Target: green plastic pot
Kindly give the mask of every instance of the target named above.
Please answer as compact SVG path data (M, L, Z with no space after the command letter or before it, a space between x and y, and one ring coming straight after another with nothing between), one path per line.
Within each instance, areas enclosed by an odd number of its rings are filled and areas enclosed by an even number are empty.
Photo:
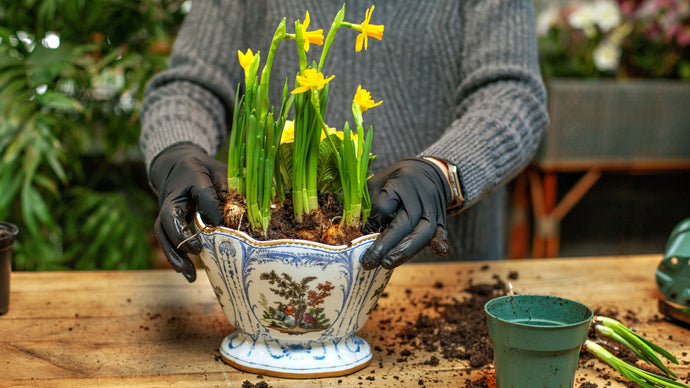
M489 334L493 341L497 388L536 388L573 387L575 374L581 345L585 342L590 323L593 318L593 311L587 306L575 301L558 297L542 295L512 295L493 299L485 304Z

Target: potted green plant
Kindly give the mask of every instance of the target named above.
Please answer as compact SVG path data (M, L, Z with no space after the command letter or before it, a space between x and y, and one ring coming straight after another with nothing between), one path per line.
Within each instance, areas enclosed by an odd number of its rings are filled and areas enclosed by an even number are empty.
M363 270L359 259L377 235L362 235L361 230L371 208L366 182L372 157L373 128L364 129L363 112L381 103L373 101L369 92L359 87L353 94L352 109L356 134L346 124L341 132L328 127L324 116L332 75L326 77L325 60L336 33L342 27L357 31L356 51L366 48L368 38L381 39L384 26L369 24L374 6L367 10L363 23L346 22L344 5L335 17L325 39L322 30L309 31L310 15L294 23L294 33L288 32L285 18L277 26L265 61L260 71L261 55L250 50L238 53L239 62L245 72L244 93L237 89L228 156L228 195L224 206L225 226L209 228L197 214L196 222L202 244L201 258L224 313L237 330L225 338L220 348L222 359L241 370L285 377L317 377L342 375L364 368L373 357L369 345L354 334L365 322L390 278L391 271L382 268ZM291 40L296 42L300 67L293 88L285 81L281 103L277 107L269 106L268 92L273 57L279 44ZM319 61L308 62L307 55L310 44L324 45ZM336 193L342 193L340 211L329 215L325 208L332 208ZM281 220L289 224L281 230L297 231L290 235L278 235L276 224Z

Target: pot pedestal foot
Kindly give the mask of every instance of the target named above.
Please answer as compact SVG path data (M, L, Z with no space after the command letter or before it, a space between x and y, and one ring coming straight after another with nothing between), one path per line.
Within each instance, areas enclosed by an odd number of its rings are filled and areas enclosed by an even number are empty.
M368 366L372 358L372 353L369 345L359 337L354 334L336 341L324 341L312 340L301 342L281 343L275 340L260 338L255 339L240 330L236 330L224 339L220 347L220 353L224 362L242 371L276 377L304 379L311 378L332 377L348 375Z

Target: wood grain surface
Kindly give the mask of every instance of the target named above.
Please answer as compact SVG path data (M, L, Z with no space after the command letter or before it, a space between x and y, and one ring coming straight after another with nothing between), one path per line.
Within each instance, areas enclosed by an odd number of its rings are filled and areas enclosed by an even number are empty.
M525 260L431 264L406 264L397 269L371 317L359 334L375 349L371 366L349 376L307 380L282 379L240 372L221 362L218 349L220 342L233 329L222 314L203 269L195 283L189 284L179 275L170 270L82 272L16 272L12 274L10 312L0 318L0 386L67 387L139 386L144 387L241 387L245 380L252 384L264 382L273 387L389 387L462 387L492 373L491 367L473 368L465 360L450 360L399 341L396 336L400 329L426 311L423 300L433 297L449 300L465 298L468 284L493 283L497 277L510 284L516 293L538 293L575 299L595 309L613 311L636 317L635 330L678 356L681 365L669 365L684 381L690 378L690 330L663 320L657 309L658 293L654 275L662 255ZM624 387L626 383L604 364L594 358L578 367L575 388L588 381L602 387ZM438 356L438 365L426 362L433 356Z

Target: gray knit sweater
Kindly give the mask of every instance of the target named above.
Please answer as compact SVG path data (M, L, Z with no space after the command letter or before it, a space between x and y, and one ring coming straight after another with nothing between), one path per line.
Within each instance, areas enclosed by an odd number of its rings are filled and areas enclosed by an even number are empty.
M383 100L383 104L364 113L365 125L372 124L374 128L373 153L378 156L371 170L376 172L406 156L432 156L458 165L466 200L465 211L448 219L449 243L448 260L498 259L504 256L504 185L524 168L533 156L547 122L546 95L538 67L534 12L531 0L397 0L377 3L370 23L386 25L382 41L369 38L368 51L355 52L356 31L339 29L324 68L324 75L336 75L330 85L329 102L325 118L329 126L341 129L345 121L351 121L351 100L358 85L370 91L374 100ZM154 77L149 84L141 114L142 132L140 144L148 167L159 152L176 142L194 142L213 156L226 140L236 87L243 82L243 71L238 64L237 51L260 50L264 60L275 28L282 17L288 18L288 32L294 32L294 20L303 20L307 9L311 17L310 30L321 28L327 33L333 18L343 4L343 0L200 0L194 2L174 45L169 69ZM284 41L278 48L271 78L271 103L278 106L285 78L292 87L299 65L294 41ZM372 0L351 0L346 2L345 20L360 24ZM312 44L308 53L309 61L318 61L322 48ZM414 259L435 260L427 249Z

